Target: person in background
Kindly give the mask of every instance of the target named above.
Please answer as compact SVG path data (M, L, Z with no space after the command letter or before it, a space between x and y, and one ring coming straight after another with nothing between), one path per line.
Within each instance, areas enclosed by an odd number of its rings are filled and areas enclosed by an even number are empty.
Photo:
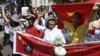
M51 11L47 13L49 14L46 16L45 15L45 19L48 19L50 17L54 17L54 13Z
M50 17L54 16L54 14L51 10L48 14L48 17Z
M98 20L95 20L91 22L90 21L89 28L87 29L92 30L93 30L93 33L95 34L90 34L90 35L86 37L93 39L91 41L97 40L96 41L100 40L100 19L96 19ZM92 36L93 36L93 37L92 38Z
M3 42L3 46L6 46L9 42L9 38L10 34L9 33L9 29L8 25L4 25L4 33Z
M41 17L39 18L41 18L39 22L40 25L44 27L46 27L45 22L45 16L44 18L45 12L39 12L40 15L41 13Z
M34 24L35 20L36 20L35 17L31 16L27 16L29 17L26 17L27 21L28 21L29 25L30 26L26 27L25 32L34 36L41 38L43 37L43 33L39 31L35 28L33 24Z
M11 18L8 19L8 18L5 13L5 6L3 6L2 9L2 14L4 19L6 23L9 27L9 29L10 39L9 37L10 42L9 43L13 51L13 41L14 35L14 31L22 31L20 25L19 20L18 22L18 18L19 18L17 14L13 14L11 17ZM19 54L12 54L12 56L22 56Z
M86 43L92 41L100 41L100 30L99 29L95 29L94 34L86 33L85 43L86 41Z
M28 25L29 27L28 21L26 19L22 18L19 19L21 25L22 31L22 32L26 30L25 29Z
M88 28L89 32L86 33L86 42L89 41L96 41L100 40L100 11L99 13L100 9L99 7L95 5L94 8L97 8L96 11L97 12L94 18L94 20L89 23L89 27Z
M97 29L100 30L100 19L96 20L95 20L91 22L90 22L89 26L89 30Z

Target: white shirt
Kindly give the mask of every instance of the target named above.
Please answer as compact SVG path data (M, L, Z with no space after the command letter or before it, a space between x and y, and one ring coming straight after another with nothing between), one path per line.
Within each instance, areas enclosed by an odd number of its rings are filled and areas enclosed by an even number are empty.
M8 34L9 34L9 27L10 26L6 25L4 27L4 32Z
M10 37L10 41L14 42L13 41L14 35L14 31L21 31L21 27L19 26L15 27L11 27L9 24L9 29Z
M66 42L62 33L61 30L56 27L51 30L42 26L41 27L38 23L38 20L36 20L34 24L34 25L36 28L37 29L43 32L44 32L44 36L43 40L50 43L54 44L56 43L54 43L56 38L60 38L63 43L65 44Z
M95 30L95 34L97 38L100 38L100 30L96 29Z
M45 29L44 36L43 40L47 42L52 43L52 44L55 43L55 39L58 38L59 38L64 42L62 43L66 43L63 35L61 31L62 30L60 30L55 27L55 28L51 30L49 29Z

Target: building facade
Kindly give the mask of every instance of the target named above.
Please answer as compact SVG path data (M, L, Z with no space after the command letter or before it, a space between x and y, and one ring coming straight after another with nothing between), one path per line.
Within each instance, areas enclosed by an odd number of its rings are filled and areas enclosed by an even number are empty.
M31 0L33 8L34 7L39 7L41 5L47 5L47 6L52 4L54 2L51 0Z

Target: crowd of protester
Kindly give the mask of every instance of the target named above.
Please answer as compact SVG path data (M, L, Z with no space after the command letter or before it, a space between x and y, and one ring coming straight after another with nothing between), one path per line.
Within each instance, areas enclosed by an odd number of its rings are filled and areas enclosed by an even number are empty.
M9 17L10 16L5 13L7 13L5 9L6 6L3 6L2 9L2 14L5 21L4 24L4 33L3 42L3 46L7 46L5 45L10 44L10 45L13 50L13 45L14 31L19 31L27 33L40 38L44 40L43 41L49 42L49 43L57 45L59 44L62 45L69 44L78 43L82 43L89 40L89 41L100 40L100 18L99 20L100 16L99 18L100 11L97 11L100 9L93 9L93 10L90 15L88 19L85 24L79 27L78 28L78 23L77 23L80 19L82 15L80 15L80 13L75 12L72 18L73 18L72 21L73 19L73 23L71 24L67 22L66 29L59 29L57 24L58 20L58 19L54 12L52 11L47 11L49 12L42 11L42 12L40 11L36 8L28 7L27 14L27 16L23 16L21 13L17 13L16 9L13 14ZM94 35L89 34L87 30L92 30L90 29L94 30L95 30L95 31ZM94 20L91 20L95 14L96 14L96 16ZM96 21L97 15L98 12L98 18ZM81 33L79 34L75 34L76 32ZM19 54L14 54L16 55L12 54L15 56ZM62 22L64 22L63 20Z

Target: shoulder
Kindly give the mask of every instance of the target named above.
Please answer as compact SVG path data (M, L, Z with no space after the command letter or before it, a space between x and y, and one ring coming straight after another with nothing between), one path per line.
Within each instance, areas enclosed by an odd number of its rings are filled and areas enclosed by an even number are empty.
M61 29L57 28L55 28L55 31L59 32L63 31Z
M86 32L88 29L85 28L84 25L80 25L79 27L78 25L78 31L81 31Z

